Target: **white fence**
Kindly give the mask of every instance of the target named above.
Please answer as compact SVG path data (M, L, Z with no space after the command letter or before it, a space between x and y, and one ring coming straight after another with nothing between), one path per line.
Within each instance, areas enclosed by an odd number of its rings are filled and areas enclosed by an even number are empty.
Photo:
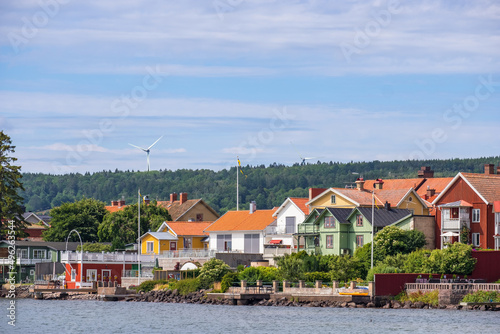
M182 250L169 251L165 251L158 257L161 258L214 258L217 251L216 250L204 249L184 249Z
M137 254L133 253L120 252L108 253L105 252L101 253L92 253L84 252L82 257L83 262L106 262L129 263L137 263L139 259ZM61 252L61 262L66 263L70 262L72 263L79 262L81 258L82 254L81 252ZM140 263L155 262L155 255L140 255Z

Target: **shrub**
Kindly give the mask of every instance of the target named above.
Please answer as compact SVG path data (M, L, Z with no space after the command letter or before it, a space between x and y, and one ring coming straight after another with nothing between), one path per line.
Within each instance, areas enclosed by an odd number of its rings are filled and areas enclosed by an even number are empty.
M331 280L331 273L325 272L308 272L310 273L305 273L305 278L306 282L314 282L318 280L325 282L330 282Z
M303 260L298 257L293 255L285 254L284 256L275 258L276 263L278 268L280 279L284 280L293 281L297 281L303 279L304 275ZM302 252L296 253L298 254Z
M373 282L374 280L374 274L380 274L395 273L399 270L395 267L386 265L382 263L378 264L368 271L368 273L366 277L366 281Z
M473 303L479 303L496 302L500 302L500 292L492 291L477 291L472 293L465 296L462 300L462 302Z
M430 257L431 251L429 250L422 249L414 252L408 255L405 263L403 269L405 273L417 273L430 272L426 270L426 263L428 260L429 255Z
M466 275L471 274L474 269L477 259L472 257L472 246L459 243L455 243L442 250L438 249L432 251L427 261L425 261L424 268L424 272L432 272L440 274L449 274Z
M137 287L136 286L137 291L147 292L152 291L155 287L157 285L167 284L169 282L166 280L150 280L142 283Z
M200 288L200 282L198 278L193 278L191 279L186 279L178 281L172 286L168 287L171 289L177 289L180 294L182 295L186 295L190 293L198 291Z
M436 307L438 306L438 297L439 293L438 289L433 291L424 293L420 291L413 293L408 294L404 293L400 294L397 299L403 302L410 300L412 303L419 302L419 301Z
M364 270L364 265L358 258L347 255L345 256L333 256L330 261L331 275L331 279L334 280L347 282L363 276Z
M204 264L200 271L198 278L199 279L201 288L205 289L209 288L215 282L221 280L224 275L230 271L229 266L222 261L215 258L212 258Z
M226 292L229 288L229 287L233 286L234 283L237 282L239 283L240 279L239 278L239 273L235 272L230 272L226 274L225 274L222 279L221 282L221 292Z

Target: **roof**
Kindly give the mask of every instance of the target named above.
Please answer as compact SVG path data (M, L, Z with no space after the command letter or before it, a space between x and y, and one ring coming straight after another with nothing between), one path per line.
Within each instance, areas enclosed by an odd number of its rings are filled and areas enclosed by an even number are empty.
M444 178L429 178L424 180L426 180L424 184L416 190L417 194L421 197L425 199L425 198L427 194L427 188L435 190L435 194L432 196L428 198L426 198L427 201L432 202L447 186L453 179L453 177L448 177Z
M275 218L273 216L274 210L257 210L251 214L247 209L243 211L229 211L212 224L205 230L206 232L225 231L261 231L274 222Z
M495 201L494 204L494 212L499 213L500 213L500 201Z
M350 224L350 223L347 219L347 218L353 210L354 209L348 208L327 208L327 209L336 219L339 223L346 224Z
M121 211L126 207L129 205L118 206L114 205L115 206L105 206L105 208L108 212L112 213L116 212Z
M276 217L280 211L284 209L287 204L287 203L291 202L292 203L307 216L309 213L309 209L306 205L306 203L310 200L307 198L296 198L288 197L283 203L280 207L275 210L274 216Z
M473 205L463 200L461 200L459 201L453 202L444 204L439 206L440 208L443 207L473 207Z
M141 240L143 238L148 234L152 236L158 240L170 240L174 241L178 240L178 238L170 233L168 232L148 232L141 236Z
M59 251L65 251L66 249L66 242L55 242L33 241L28 241L16 240L15 244L17 248L18 247L46 247ZM80 242L68 242L67 245L67 250L72 251L76 251L77 247L81 245ZM6 240L2 240L0 243L7 243L11 244Z
M411 179L384 179L382 189L385 190L408 189L411 188L417 189L428 179L422 178L413 178ZM376 180L365 180L364 188L369 190L373 189L373 185L378 181Z
M201 199L192 199L184 201L181 205L180 200L172 202L168 201L157 201L157 205L163 207L167 209L173 221L177 221L184 215L193 207L197 204L200 203L208 208L215 216L219 217L218 213Z
M203 231L210 226L214 222L165 222L166 226L174 232L178 236L205 236L209 235Z
M412 216L412 211L405 209L392 209L388 210L384 208L375 208L373 212L375 221L374 227L383 227L391 225L398 222L407 217ZM372 225L372 208L366 207L359 207L353 210L353 214L357 209Z
M493 204L496 200L500 200L500 174L490 174L468 173L458 173L453 179L440 194L434 199L433 204L436 204L439 200L451 187L461 177L476 193L486 204Z

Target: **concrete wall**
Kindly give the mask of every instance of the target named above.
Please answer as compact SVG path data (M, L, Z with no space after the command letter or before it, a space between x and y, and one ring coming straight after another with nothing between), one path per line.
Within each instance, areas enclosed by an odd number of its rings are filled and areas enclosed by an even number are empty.
M429 249L431 250L436 248L435 230L436 222L434 216L414 216L410 224L410 230L417 230L423 232L425 236L426 240L426 244L425 249Z
M261 254L256 254L236 253L216 253L216 258L223 261L230 266L230 267L235 268L240 264L245 266L249 265L253 261L263 260L263 255Z

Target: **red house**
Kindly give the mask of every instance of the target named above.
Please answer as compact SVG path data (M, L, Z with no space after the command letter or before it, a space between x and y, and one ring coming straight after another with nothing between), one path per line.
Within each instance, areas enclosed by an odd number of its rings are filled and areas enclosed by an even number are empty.
M469 173L459 173L438 196L432 203L436 208L436 248L443 248L444 243L452 243L458 241L469 243L476 247L494 249L500 249L500 164L496 170L494 164L485 164L485 174Z

